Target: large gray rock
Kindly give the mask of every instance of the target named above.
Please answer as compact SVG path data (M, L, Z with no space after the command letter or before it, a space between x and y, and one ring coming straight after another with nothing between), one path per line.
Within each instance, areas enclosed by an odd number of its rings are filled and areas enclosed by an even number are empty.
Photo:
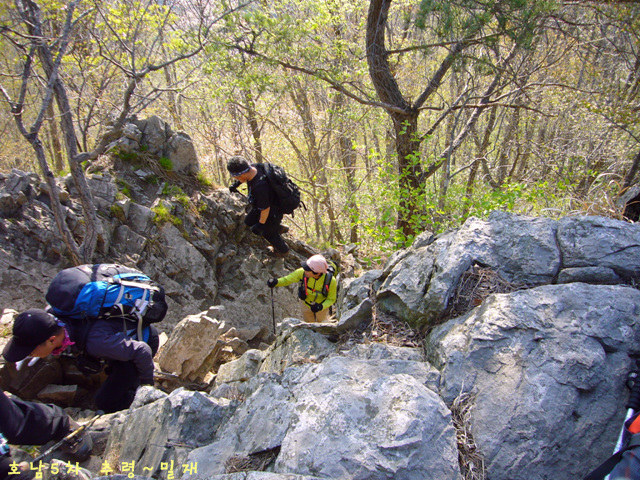
M598 286L574 283L566 285L552 285L490 297L470 314L437 327L428 340L428 357L442 372L441 396L450 405L456 396L466 392L473 394L475 402L470 421L479 450L485 459L488 475L493 480L539 480L553 478L581 478L611 453L624 416L624 383L631 364L629 355L640 353L640 291L622 286Z
M339 331L343 332L355 329L362 324L365 324L371 321L373 309L373 303L370 297L372 296L379 285L377 281L383 272L379 270L373 270L365 273L359 277L345 280L340 290L336 316L338 320L338 327Z
M199 164L195 148L191 139L185 132L177 132L170 137L167 142L167 149L168 157L172 163L174 171L190 175L196 175L199 171Z
M248 397L224 426L218 431L215 441L208 446L192 451L187 460L198 463L198 478L207 478L224 473L224 465L234 455L244 456L280 446L280 452L273 468L274 473L317 476L323 478L459 479L459 474L455 436L450 412L434 391L426 386L433 373L424 362L391 360L366 361L333 355L316 364L303 364L286 369L282 376L261 374L250 382L257 386L247 391Z
M190 451L211 442L224 419L228 417L235 407L228 401L223 399L213 399L199 392L194 392L178 389L165 398L127 412L123 421L113 426L103 459L111 465L119 465L123 462L135 462L135 474L164 479L168 478L168 469L162 469L162 463L169 464L174 461L174 473L178 478L182 473L187 456Z
M459 479L459 474L455 436L450 413L436 393L424 386L424 380L405 373L381 372L374 363L364 365L338 357L334 357L308 373L314 378L296 391L296 420L283 440L281 453L276 463L276 471L292 471L330 478L407 479Z
M604 217L569 217L561 219L558 223L558 244L562 254L562 268L597 268L608 269L621 278L627 279L640 276L640 226ZM609 272L605 271L604 276Z
M221 365L216 376L216 384L219 385L224 383L239 382L246 382L252 377L258 374L265 353L259 350L251 349L246 352L239 358Z
M162 346L157 354L156 361L163 371L174 374L184 379L201 382L212 369L220 352L223 343L220 338L225 331L225 325L214 318L210 318L205 311L200 314L188 316L181 321L172 332L166 344Z
M335 351L336 346L325 337L309 328L304 328L308 325L298 319L286 319L283 323L283 330L276 340L269 348L260 366L260 372L269 373L281 373L289 366L306 362L319 362Z
M559 277L561 282L588 281L594 283L609 283L622 282L640 274L640 226L625 222L597 217L576 217L555 221L550 219L519 216L503 212L493 212L487 220L468 219L461 228L435 237L422 236L418 238L412 247L399 253L388 262L382 275L384 282L377 291L377 300L379 308L417 326L429 325L440 319L447 309L463 274L474 264L491 268L504 280L520 286L532 286L550 283Z

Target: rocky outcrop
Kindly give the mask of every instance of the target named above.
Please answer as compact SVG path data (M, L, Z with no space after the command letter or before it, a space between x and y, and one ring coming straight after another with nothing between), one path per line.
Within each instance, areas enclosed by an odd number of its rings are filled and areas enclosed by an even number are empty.
M170 167L170 171L190 175L198 173L200 169L196 151L189 135L184 132L174 132L172 128L160 118L156 116L145 119L130 118L123 126L118 139L109 144L108 150L114 151L123 156L134 155L144 152L159 158L165 158L170 162L164 167Z
M189 195L191 204L165 186L126 180L153 176L154 169L137 166L116 178L106 169L90 178L106 230L98 257L139 267L165 286L170 300L169 339L156 359L166 373L198 383L210 378L209 387L200 391L141 388L130 410L103 417L98 435L109 433L106 449L88 465L96 472L106 463L122 474L122 463L135 464L134 474L142 477L195 479L461 479L471 469L486 469L486 479L541 480L552 478L581 478L611 454L625 413L627 375L640 351L640 292L635 288L640 270L640 229L637 225L599 217L533 218L495 212L487 220L469 219L461 228L436 236L424 233L409 248L393 255L382 270L374 270L342 282L335 323L306 325L297 319L295 289L277 289L272 297L264 281L296 268L300 258L283 259L265 255L265 244L247 233L242 221L245 205L223 189ZM65 263L38 176L14 171L0 179L0 259L6 268L0 278L0 299L18 311L43 297L49 280ZM475 299L468 311L452 314L451 305L464 277L475 267L490 271L513 288ZM380 316L425 329L422 345L412 348L374 342L360 331L369 322L379 326ZM12 382L20 382L35 396L41 392L31 380L39 376L64 384L68 368L39 361L28 374L6 369ZM82 223L72 187L61 181L69 225L81 232ZM154 209L161 204L181 222L159 222ZM129 196L121 198L124 180ZM10 325L10 315L2 318L2 325ZM471 449L477 457L465 457Z
M136 182L137 175L125 164L117 177L106 169L88 177L104 232L94 262L119 263L142 270L165 287L170 310L160 329L168 332L187 315L198 314L213 305L225 306L223 319L229 327L262 331L263 339L272 333L272 311L270 293L265 281L272 276L282 276L298 267L303 256L293 251L287 260L270 256L265 241L251 234L242 222L247 204L224 189L212 190L206 195L194 192L190 198L182 189L171 189ZM10 174L0 174L0 193L9 198L0 212L0 299L4 307L19 311L33 307L45 307L44 296L51 280L60 269L70 266L64 254L65 248L56 231L44 185L36 175L13 170ZM59 190L67 194L67 222L77 234L81 234L83 222L80 206L74 199L76 193L69 178L59 180ZM274 311L280 318L298 314L294 287L278 289L274 297ZM158 215L158 204L163 204L165 216Z
M276 342L264 352L248 351L220 374L206 403L227 412L215 421L198 427L212 434L207 440L184 448L179 461L198 466L197 478L222 479L234 464L251 465L251 459L269 454L259 468L280 475L337 479L370 478L431 479L461 479L461 472L452 413L461 398L465 399L469 413L466 438L483 458L487 478L518 480L557 478L581 478L611 453L624 416L625 379L632 366L631 357L640 354L640 292L632 287L574 283L542 286L488 297L481 306L434 329L425 341L425 349L397 347L376 343L356 345L345 352L312 328L292 320L282 323ZM158 427L145 426L163 404L165 409L173 395L128 413L124 424L135 433L137 444L149 444ZM177 418L190 403L183 399L182 404L172 400L172 414L165 410L165 417ZM164 456L178 451L165 445ZM193 431L180 439L196 438ZM179 395L203 395L182 391ZM194 473L181 475L186 480Z
M489 297L482 306L463 317L448 322L436 328L427 341L428 360L441 371L442 377L440 394L449 406L457 396L466 392L473 395L474 406L470 419L475 440L485 459L490 478L497 480L560 478L581 478L611 453L624 416L625 379L634 365L630 357L640 353L640 291L629 287L574 283L561 285L551 285Z
M445 314L463 273L474 265L490 268L508 282L527 287L552 283L579 282L615 284L628 282L640 275L640 229L636 225L601 217L568 217L558 221L549 219L524 217L501 212L493 212L488 220L470 219L459 229L435 237L429 234L422 234L409 249L397 253L388 263L379 278L383 283L376 291L377 303L383 310L417 326L433 325Z

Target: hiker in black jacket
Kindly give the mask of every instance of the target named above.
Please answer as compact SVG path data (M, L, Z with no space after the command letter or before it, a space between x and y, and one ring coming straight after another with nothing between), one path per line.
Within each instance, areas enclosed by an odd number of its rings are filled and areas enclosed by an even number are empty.
M276 196L267 179L261 163L250 164L243 156L232 156L227 163L227 170L236 180L229 188L231 192L238 192L237 187L243 183L247 183L249 194L249 202L252 208L245 218L245 223L254 234L263 236L275 249L278 253L285 254L289 252L289 248L281 235L286 227L281 226L283 213L276 201Z
M10 362L19 362L29 356L43 358L51 354L58 355L68 348L81 354L77 360L94 362L101 369L100 359L106 359L108 378L100 387L95 398L96 406L107 414L128 408L133 401L137 388L142 384L153 385L154 357L159 345L158 331L152 325L143 330L143 341L137 340L136 325L129 325L117 320L109 319L98 319L86 322L70 321L65 323L42 309L30 309L17 316L13 326L13 335L3 352L4 358ZM83 370L81 363L78 367Z
M12 479L17 480L25 480L32 477L18 468L11 456L7 443L18 445L43 445L52 440L60 440L66 436L78 426L60 407L24 401L15 397L9 398L0 388L0 480ZM73 446L69 446L66 451L74 455L81 461L87 458L91 450L91 441L89 435L85 434L78 443Z

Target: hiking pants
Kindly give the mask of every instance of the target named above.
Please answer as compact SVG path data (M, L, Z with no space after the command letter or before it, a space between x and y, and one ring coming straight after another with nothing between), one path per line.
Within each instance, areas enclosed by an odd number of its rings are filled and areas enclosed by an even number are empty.
M135 397L137 389L141 384L137 369L134 363L129 361L108 360L106 370L108 377L98 390L95 396L95 402L98 408L106 413L111 413L129 408ZM154 356L159 348L159 337L156 327L150 326L149 340L147 342L151 349Z
M275 205L270 207L269 215L263 229L265 239L280 253L286 253L290 250L280 233L280 228L283 217L283 214L278 206ZM260 216L260 209L252 208L245 218L245 224L250 227L258 223Z
M311 311L310 307L302 300L299 300L300 304L301 311L303 319L306 323L319 323L326 322L328 318L329 309L327 308L315 313Z

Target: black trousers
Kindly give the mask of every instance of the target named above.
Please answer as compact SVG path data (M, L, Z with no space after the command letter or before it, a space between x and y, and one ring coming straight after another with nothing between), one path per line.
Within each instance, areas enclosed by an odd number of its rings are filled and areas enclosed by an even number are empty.
M135 397L136 391L141 383L136 366L132 362L126 361L108 360L106 369L108 376L104 383L99 388L94 399L98 408L106 413L111 413L129 408ZM151 347L152 355L155 355L159 346L159 337L157 329L150 325L149 339L146 343Z
M278 206L274 205L270 209L269 215L264 225L263 234L265 239L280 253L287 253L290 249L280 234L280 228L283 217L283 213ZM245 224L249 227L259 223L260 213L260 209L252 208L245 218Z

